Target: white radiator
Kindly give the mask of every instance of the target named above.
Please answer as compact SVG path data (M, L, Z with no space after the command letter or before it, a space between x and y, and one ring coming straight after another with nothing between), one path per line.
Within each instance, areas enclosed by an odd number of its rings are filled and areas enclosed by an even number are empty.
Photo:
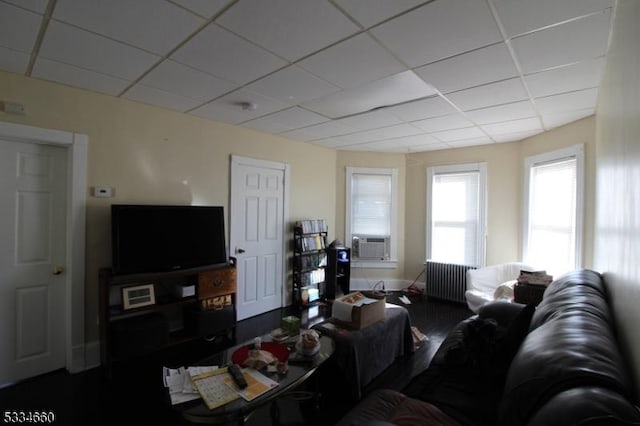
M436 262L428 260L425 267L426 287L426 295L429 297L463 303L466 303L465 297L466 285L466 274L467 270L477 268L473 266Z

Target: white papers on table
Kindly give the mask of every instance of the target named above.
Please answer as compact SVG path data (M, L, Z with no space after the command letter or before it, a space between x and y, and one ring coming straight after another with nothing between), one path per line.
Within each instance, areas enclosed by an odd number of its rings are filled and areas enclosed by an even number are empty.
M349 303L345 301L335 300L332 306L332 316L337 319L344 322L352 322L352 311L353 307L358 307L369 304L377 302L379 300L366 297L363 297L352 303Z
M174 405L196 399L200 398L200 395L193 385L191 378L193 376L213 371L219 368L216 366L207 366L203 367L194 367L171 369L163 366L163 379L164 385L169 391L172 405Z

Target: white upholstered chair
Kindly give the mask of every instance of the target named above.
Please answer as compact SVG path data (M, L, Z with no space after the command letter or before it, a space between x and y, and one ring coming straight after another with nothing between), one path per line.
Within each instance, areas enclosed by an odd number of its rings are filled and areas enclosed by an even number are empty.
M513 286L519 275L521 270L534 271L536 269L529 265L517 262L498 264L476 269L471 269L466 272L466 283L467 287L465 296L469 309L475 313L477 313L481 306L493 300L513 301Z

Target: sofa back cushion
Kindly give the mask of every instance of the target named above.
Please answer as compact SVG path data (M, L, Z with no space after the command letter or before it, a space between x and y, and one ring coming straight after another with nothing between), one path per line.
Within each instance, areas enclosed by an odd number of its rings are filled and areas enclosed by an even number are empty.
M632 395L632 383L614 333L613 322L601 276L596 272L583 270L566 275L550 285L531 322L529 333L517 352L509 369L503 396L500 406L499 425L526 424L534 413L558 394L567 390L583 387L604 388L628 398Z

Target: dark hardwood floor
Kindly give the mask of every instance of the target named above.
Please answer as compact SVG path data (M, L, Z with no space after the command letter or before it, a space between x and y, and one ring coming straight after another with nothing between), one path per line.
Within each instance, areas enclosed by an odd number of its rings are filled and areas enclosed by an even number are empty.
M0 416L7 410L49 410L55 412L58 425L111 425L126 424L185 425L176 410L169 406L167 396L162 384L161 373L163 365L174 367L193 364L198 360L222 350L229 342L220 341L210 342L199 341L169 349L159 354L138 359L125 365L116 365L108 375L101 367L73 375L61 370L27 380L0 390ZM386 301L407 307L412 324L430 338L411 355L398 360L365 388L365 394L379 388L391 388L400 390L416 375L425 369L442 341L454 325L472 314L465 305L415 297L410 305L405 305L398 300L399 292L389 295ZM342 391L347 386L341 386L342 377L323 370L309 381L297 392L278 401L281 423L286 425L301 424L331 425L356 403ZM239 322L236 329L236 342L245 341L278 327L281 317L292 314L302 317L304 328L323 320L328 313L324 307L320 306L315 317L308 318L308 314L289 309L279 309ZM248 425L270 424L269 408L258 410L247 420ZM307 389L320 390L319 398L309 399Z

